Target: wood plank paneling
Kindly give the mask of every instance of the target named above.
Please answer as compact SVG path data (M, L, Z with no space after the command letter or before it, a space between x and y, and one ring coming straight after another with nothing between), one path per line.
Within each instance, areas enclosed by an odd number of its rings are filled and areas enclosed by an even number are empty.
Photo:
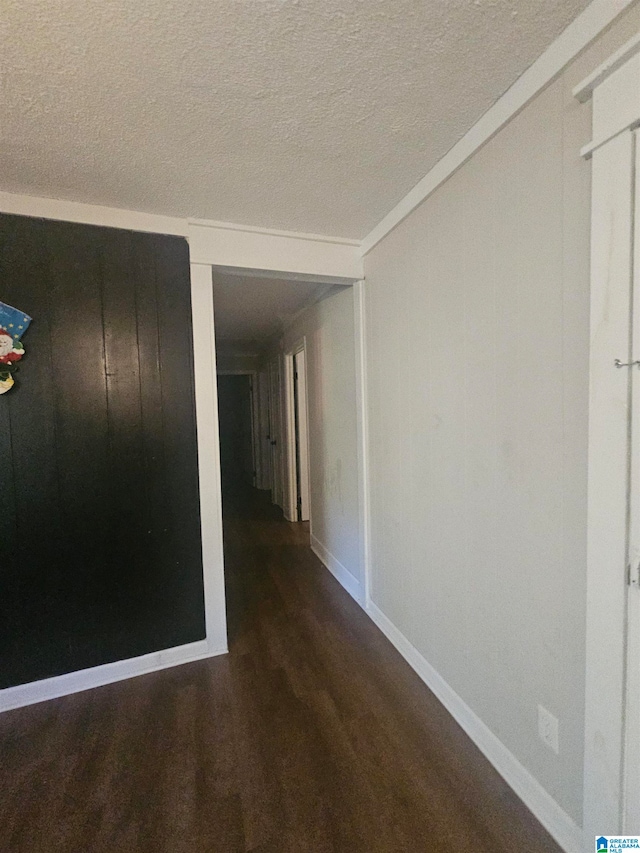
M166 511L163 529L167 539L167 552L172 558L164 561L165 604L163 631L174 632L177 644L183 625L189 624L196 631L202 623L204 610L199 497L197 482L197 449L195 419L195 391L193 369L193 347L190 300L184 298L183 289L189 275L189 255L186 240L153 237L156 257L156 287L158 314L159 355L163 404L164 463ZM188 418L183 417L185 407L192 415Z
M34 319L25 337L27 355L21 366L19 386L0 398L0 557L0 688L143 654L202 639L205 635L194 406L188 246L183 239L11 216L0 216L0 299L27 311Z

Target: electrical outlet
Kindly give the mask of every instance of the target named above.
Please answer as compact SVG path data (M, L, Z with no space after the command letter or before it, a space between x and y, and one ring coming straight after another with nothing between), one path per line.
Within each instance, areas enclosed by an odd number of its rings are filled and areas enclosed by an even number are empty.
M559 724L558 719L542 706L538 704L538 726L539 736L542 741L557 754L559 753Z

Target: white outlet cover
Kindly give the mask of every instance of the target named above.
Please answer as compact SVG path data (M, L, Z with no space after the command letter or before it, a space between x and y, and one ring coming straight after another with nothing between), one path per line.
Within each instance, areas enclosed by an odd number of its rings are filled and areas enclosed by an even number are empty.
M557 718L541 705L538 705L538 728L540 739L557 754L559 754L559 723Z

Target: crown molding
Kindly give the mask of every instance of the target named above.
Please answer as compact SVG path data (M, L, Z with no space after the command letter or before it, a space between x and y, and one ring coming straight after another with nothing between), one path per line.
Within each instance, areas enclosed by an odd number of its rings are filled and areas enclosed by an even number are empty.
M625 43L620 49L613 54L587 77L573 89L572 94L580 103L584 103L588 101L592 95L594 90L606 79L640 51L640 32Z
M265 235L278 237L293 238L297 240L305 240L315 242L329 243L354 247L359 247L361 244L359 240L301 232L280 230L263 227L251 226L221 221L202 219L188 218L188 225L201 226L214 229L230 230L231 231Z
M188 237L188 224L186 219L85 203L74 201L32 196L0 191L0 212L10 214L26 216L137 231L181 236Z

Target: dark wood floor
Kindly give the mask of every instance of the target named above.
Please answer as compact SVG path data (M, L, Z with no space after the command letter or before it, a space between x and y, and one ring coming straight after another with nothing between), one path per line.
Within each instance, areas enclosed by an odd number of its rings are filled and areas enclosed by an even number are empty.
M307 526L285 523L262 494L252 491L246 501L228 498L224 509L229 606L230 654L0 715L0 850L6 853L234 853L241 851L260 853L390 853L452 850L458 853L539 853L559 850L379 631L309 551Z

